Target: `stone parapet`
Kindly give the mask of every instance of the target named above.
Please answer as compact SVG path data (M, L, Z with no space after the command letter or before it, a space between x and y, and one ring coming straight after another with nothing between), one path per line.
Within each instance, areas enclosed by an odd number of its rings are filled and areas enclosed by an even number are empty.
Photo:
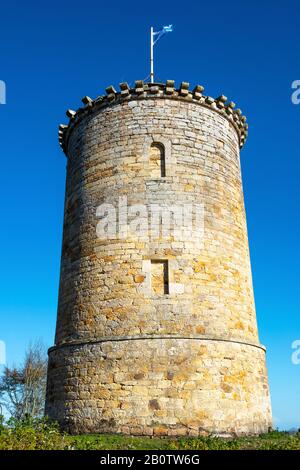
M64 152L68 155L68 142L69 136L72 130L77 123L92 113L104 107L119 103L124 100L140 100L150 98L181 100L185 100L196 103L204 107L208 107L225 116L230 121L237 131L239 138L240 147L244 146L248 133L248 125L245 117L239 108L235 109L235 103L228 100L226 96L222 95L216 98L209 97L203 94L204 87L198 84L190 91L188 82L182 82L178 89L175 88L175 82L167 79L166 83L145 83L141 80L136 80L134 88L130 88L126 82L120 84L120 90L118 93L113 86L106 87L106 95L101 95L94 99L87 96L83 97L82 101L85 106L76 111L68 109L66 113L70 120L68 125L61 124L59 127L59 142Z

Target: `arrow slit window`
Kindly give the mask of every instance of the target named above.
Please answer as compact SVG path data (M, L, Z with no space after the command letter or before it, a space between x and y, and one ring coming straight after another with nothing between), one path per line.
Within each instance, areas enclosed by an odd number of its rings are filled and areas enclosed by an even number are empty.
M169 294L169 285L168 260L151 260L151 286L153 294L160 295Z
M153 142L151 145L150 150L150 170L151 176L152 178L156 178L165 177L166 175L166 169L165 148L163 144L157 142Z

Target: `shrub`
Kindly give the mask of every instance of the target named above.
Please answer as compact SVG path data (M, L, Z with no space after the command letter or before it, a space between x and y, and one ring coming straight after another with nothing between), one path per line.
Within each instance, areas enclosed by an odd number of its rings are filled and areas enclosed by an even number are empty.
M35 419L30 418L19 421L11 418L4 427L3 423L0 427L0 450L59 450L68 448L68 437L64 434L60 432L57 424L49 422L47 419Z

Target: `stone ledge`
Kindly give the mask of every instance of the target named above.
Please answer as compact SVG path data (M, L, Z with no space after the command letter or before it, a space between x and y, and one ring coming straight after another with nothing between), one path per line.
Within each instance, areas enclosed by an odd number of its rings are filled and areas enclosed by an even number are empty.
M266 351L266 347L261 344L242 341L238 339L230 339L197 335L184 336L182 335L171 335L156 335L126 336L122 336L102 337L96 340L84 341L75 341L63 343L53 346L49 348L48 353L61 348L73 346L81 346L97 344L107 342L134 341L146 340L169 339L187 340L210 341L223 342L230 343L234 343L248 346L257 348Z

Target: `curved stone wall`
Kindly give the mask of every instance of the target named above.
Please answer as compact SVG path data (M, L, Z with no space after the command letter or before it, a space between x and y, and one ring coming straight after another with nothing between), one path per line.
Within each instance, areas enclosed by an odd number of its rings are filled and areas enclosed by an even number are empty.
M230 342L205 340L164 338L158 339L107 341L91 344L68 346L51 351L49 369L51 383L48 389L48 414L59 419L66 429L74 433L92 432L117 433L140 435L188 435L193 436L210 433L220 435L236 435L265 432L271 424L267 376L265 366L265 350L254 346Z
M154 85L156 92L136 86L134 92L123 86L129 93L125 97L108 88L108 98L93 102L85 98L87 109L71 116L69 127L63 130L61 140L68 157L66 196L56 347L50 350L47 401L47 413L73 432L95 431L146 434L196 434L204 431L228 434L266 431L271 424L271 419L264 351L259 345L254 304L241 176L239 151L245 131L243 121L238 122L224 110L224 97L211 103L204 97L189 96L188 86L168 92L168 86ZM170 211L170 230L164 233L165 213L171 208L186 210L187 206L192 208L186 217ZM115 228L105 237L99 228L104 220L115 221ZM131 230L139 215L139 232ZM164 278L160 286L160 269L164 270ZM114 215L107 220L108 208ZM200 216L196 227L195 212Z

